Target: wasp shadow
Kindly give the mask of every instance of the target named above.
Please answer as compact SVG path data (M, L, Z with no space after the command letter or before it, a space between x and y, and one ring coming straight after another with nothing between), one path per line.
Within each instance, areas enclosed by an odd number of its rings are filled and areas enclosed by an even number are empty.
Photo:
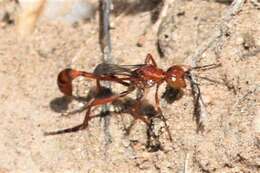
M105 113L101 111L101 112L95 115L92 115L92 117L99 118L106 116L110 116L112 113L116 115L125 113L133 116L134 119L130 122L130 126L123 123L125 134L127 136L131 133L132 127L136 124L135 114L138 113L138 116L142 116L151 121L151 123L147 125L146 134L147 132L147 142L146 147L149 152L155 152L162 149L160 141L159 136L155 134L154 130L153 119L157 116L158 112L156 111L155 107L146 100L139 102L137 100L130 97L126 97L115 100L111 104L114 108ZM109 88L103 87L98 94L95 88L91 89L86 97L71 97L65 96L53 99L50 104L51 109L56 112L63 112L68 110L68 106L74 98L81 102L84 102L85 105L87 105L88 101L94 98L105 98L110 96L115 95ZM66 116L73 115L79 113L84 112L87 106L83 106L82 108L71 111L67 113L66 112ZM133 111L133 109L138 103L138 110Z
M184 94L183 90L182 89L178 89L174 88L169 85L167 85L165 90L161 97L163 99L169 104L171 104L180 99L181 99Z
M110 88L104 87L101 88L99 92L97 92L95 87L92 87L89 91L87 95L85 97L83 96L65 96L54 98L49 104L51 109L55 112L59 113L63 113L68 110L69 106L70 103L74 100L81 102L84 104L85 104L93 98L103 98L111 96L113 94ZM78 111L74 111L67 114L73 114L78 113L83 111L85 109L79 109Z
M56 112L60 113L65 111L68 110L68 105L72 102L72 98L67 96L61 96L63 97L58 97L52 100L49 105L50 105L50 108L55 112Z
M152 104L151 104L146 100L142 100L140 103L136 100L130 97L126 97L121 99L116 100L112 103L115 108L116 112L114 113L124 113L133 114L132 108L138 104L139 108L139 110L137 110L138 114L142 115L143 116L147 116L145 117L150 118L156 116L157 112Z
M133 115L137 113L141 116L145 117L150 122L147 126L146 131L147 136L146 149L150 152L156 152L160 150L163 150L163 148L160 141L160 135L156 134L155 131L155 127L154 122L155 118L159 118L158 115L159 112L155 109L155 107L146 100L143 100L140 102L136 100L129 97L126 97L126 98L118 100L112 103L114 104L112 105L116 106L118 111L115 113L126 113L131 115L134 117L137 115ZM134 126L136 121L134 119L127 128L124 124L124 128L127 136L130 134L133 126ZM134 111L133 110L134 106L136 108L137 103L139 109Z

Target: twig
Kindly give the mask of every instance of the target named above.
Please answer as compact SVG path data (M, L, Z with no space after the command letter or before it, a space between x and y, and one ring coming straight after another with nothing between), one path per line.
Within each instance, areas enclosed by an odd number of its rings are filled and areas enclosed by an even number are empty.
M100 0L100 34L99 38L101 49L103 53L103 62L108 63L112 63L111 50L111 46L110 29L110 18L109 20L110 14L111 4L112 4L111 0Z
M197 63L200 59L199 59L204 52L205 52L211 47L218 42L223 35L227 32L227 28L226 24L231 20L233 16L237 14L241 9L245 1L246 0L234 0L227 11L222 20L215 28L216 28L211 35L212 36L198 47L191 57L192 61L192 66L194 66L195 67Z
M111 7L112 3L111 0L100 0L100 33L99 38L102 54L103 52L103 57L102 59L104 63L112 63L111 50L110 28L110 19L109 21ZM110 116L104 116L104 124L105 144L105 156L106 158L106 153L108 146L109 143L111 143L111 136L108 129L109 124L110 120ZM107 105L103 105L105 106L102 106L102 115L106 115L109 114L109 108ZM105 83L105 86L111 88L111 86L109 83Z
M166 17L168 10L170 6L175 0L162 0L163 5L157 20L152 26L152 29L150 24L146 27L144 32L143 33L140 37L138 41L137 45L141 47L143 46L146 40L146 38L148 34L153 33L157 34L161 23L162 23L162 20Z
M257 91L259 88L260 87L257 87L252 90L247 91L244 95L240 96L239 95L236 101L232 107L231 110L235 110L238 106L240 104L245 100L251 95L254 95Z
M245 2L245 0L234 0L227 11L222 20L215 28L216 28L211 35L211 37L207 40L203 42L189 58L190 60L191 58L191 63L192 67L196 67L197 66L197 62L200 61L202 54L208 50L210 48L215 45L221 40L222 36L226 34L227 32L227 23L229 23L234 15L236 15L242 8ZM190 71L189 77L190 77L192 92L194 97L195 103L195 108L194 112L196 116L199 129L204 127L204 122L207 117L207 112L202 97L200 93L200 90L197 84L197 80L193 73L191 72Z
M174 0L163 0L163 6L156 22L152 28L153 32L157 34L159 27L162 22L162 20L166 17L168 10L170 6L170 4L173 4Z
M183 173L189 173L190 172L188 168L189 154L190 153L187 153L185 159L184 166Z

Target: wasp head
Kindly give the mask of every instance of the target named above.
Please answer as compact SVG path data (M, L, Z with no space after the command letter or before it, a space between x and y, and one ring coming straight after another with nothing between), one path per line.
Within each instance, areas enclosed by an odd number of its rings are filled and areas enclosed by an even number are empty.
M188 72L190 68L188 66L182 65L175 65L171 67L167 70L166 75L166 80L169 85L174 88L177 89L185 88L186 86L185 77L187 70Z

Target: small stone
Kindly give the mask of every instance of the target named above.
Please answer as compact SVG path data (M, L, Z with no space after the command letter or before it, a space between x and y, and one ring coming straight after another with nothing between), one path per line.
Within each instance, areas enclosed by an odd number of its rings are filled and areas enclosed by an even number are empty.
M130 142L129 140L124 140L123 139L122 144L124 147L129 147L131 143Z
M116 23L112 22L110 24L110 29L115 29L115 24Z
M248 33L244 33L246 34L243 34L243 43L242 43L244 48L248 50L249 49L255 48L256 46L255 40L252 34Z
M243 44L244 40L243 37L237 37L236 42L239 46L240 45Z

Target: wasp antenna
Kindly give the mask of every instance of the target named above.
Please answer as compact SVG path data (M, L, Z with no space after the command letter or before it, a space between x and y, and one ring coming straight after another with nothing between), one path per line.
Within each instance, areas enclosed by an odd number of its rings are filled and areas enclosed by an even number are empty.
M215 62L214 64L210 64L202 66L191 67L190 70L207 70L217 68L221 66L222 64L221 63L217 63L217 65Z
M213 79L203 76L195 75L196 77L207 81L213 83L220 85L224 85L223 86L225 85L224 82L223 82Z

